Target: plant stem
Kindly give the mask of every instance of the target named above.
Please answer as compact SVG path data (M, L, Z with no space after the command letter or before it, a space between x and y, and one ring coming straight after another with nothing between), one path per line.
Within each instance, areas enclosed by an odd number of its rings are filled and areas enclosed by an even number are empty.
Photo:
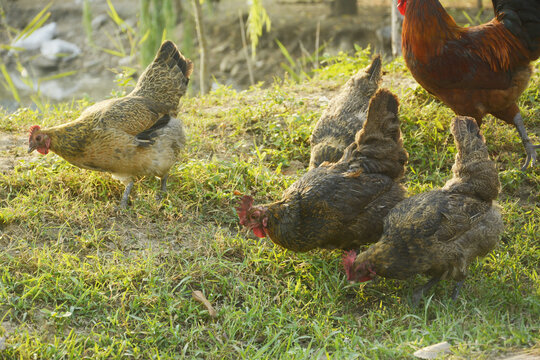
M192 0L192 4L193 4L196 29L199 42L200 60L200 91L201 95L206 94L208 81L207 79L208 75L207 58L207 46L203 23L202 20L202 11L201 6L199 0Z
M243 49L246 60L251 85L255 84L252 66L251 59L249 55L249 53L247 43L245 32L245 25L242 16L241 12L239 10L239 18L241 30L241 35L243 47Z

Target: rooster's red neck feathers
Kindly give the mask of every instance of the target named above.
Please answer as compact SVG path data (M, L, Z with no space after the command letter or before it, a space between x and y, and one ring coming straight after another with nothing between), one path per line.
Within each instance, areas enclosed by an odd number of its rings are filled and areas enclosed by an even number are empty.
M528 51L519 40L496 19L486 24L464 28L458 26L454 19L448 14L438 0L400 0L397 7L405 12L402 34L402 48L405 57L413 55L416 62L427 64L441 55L449 41L465 41L465 43L475 43L474 48L469 46L468 50L490 65L493 71L506 71L514 64L521 63L523 55L530 56ZM512 51L503 51L499 49L509 49Z
M457 37L460 29L454 20L445 10L437 0L428 0L424 1L412 0L403 0L399 5L406 15L403 23L402 40L402 46L405 53L412 52L418 60L424 63L428 63L432 55L440 53L447 41Z

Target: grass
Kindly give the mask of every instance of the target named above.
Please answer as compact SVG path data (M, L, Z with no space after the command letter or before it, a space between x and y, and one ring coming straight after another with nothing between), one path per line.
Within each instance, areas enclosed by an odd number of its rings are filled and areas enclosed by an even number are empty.
M426 280L420 277L408 281L378 280L363 284L347 284L341 267L339 251L314 251L302 254L286 251L265 240L258 240L239 227L234 209L238 199L237 192L253 194L260 203L275 199L306 170L297 167L309 161L309 135L325 104L320 97L331 97L353 72L369 63L369 53L363 51L352 57L344 55L328 60L325 67L304 84L280 81L266 89L255 87L239 93L223 86L203 97L183 98L181 114L190 135L185 155L172 170L168 194L160 205L153 198L160 185L154 178L137 181L132 205L123 214L115 211L124 187L105 174L82 170L51 154L19 162L15 169L0 177L0 338L5 338L5 349L0 351L0 359L168 359L185 358L224 359L410 359L416 349L445 340L452 344L452 359L491 359L523 348L539 348L540 282L539 276L540 178L539 166L522 174L518 169L525 156L516 131L499 121L488 118L482 128L491 154L499 166L502 191L500 196L506 227L499 247L484 259L471 265L469 277L457 302L450 301L451 283L443 282L416 308L408 302L413 288ZM401 89L399 77L409 77L401 59L385 65L390 86L401 98L402 129L410 160L405 181L411 195L442 185L448 177L456 150L448 128L452 112L421 89ZM43 113L28 109L0 115L0 131L19 136L32 124L55 125L76 117L91 102L83 100L69 104L45 105ZM540 78L538 74L520 100L533 139L539 143ZM215 320L191 295L194 290L201 290L219 313ZM23 147L0 153L3 157L26 152Z

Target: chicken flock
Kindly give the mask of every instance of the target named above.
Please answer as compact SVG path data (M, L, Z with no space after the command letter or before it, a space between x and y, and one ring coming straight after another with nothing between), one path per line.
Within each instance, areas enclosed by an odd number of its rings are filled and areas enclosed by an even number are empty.
M377 276L407 280L420 273L432 278L413 293L413 302L418 302L426 291L442 279L455 280L454 300L466 276L469 263L494 249L504 228L500 208L496 202L500 189L496 165L489 157L484 137L480 132L482 118L489 113L516 127L526 152L523 170L536 165L536 150L539 146L531 143L516 101L527 86L532 70L530 62L540 57L540 0L493 0L495 18L487 24L466 28L459 27L437 0L398 0L398 8L405 17L402 35L402 49L407 66L418 83L454 110L457 115L450 124L457 151L451 177L442 188L408 197L403 183L409 155L403 146L397 97L388 90L380 88L382 73L382 59L376 55L370 65L353 76L330 103L315 126L310 140L312 148L308 171L286 190L280 200L264 205L254 205L254 197L243 195L236 210L240 223L260 238L268 237L273 243L292 251L303 252L317 248L342 250L344 271L349 282L365 282ZM186 142L184 126L178 115L179 101L186 91L193 68L191 61L183 56L172 42L164 41L154 60L141 75L133 91L125 97L102 101L88 108L73 122L45 129L37 125L30 127L29 152L35 150L42 154L52 151L78 167L110 173L126 185L119 207L126 209L135 176L155 176L161 178L161 193L165 192L168 173Z

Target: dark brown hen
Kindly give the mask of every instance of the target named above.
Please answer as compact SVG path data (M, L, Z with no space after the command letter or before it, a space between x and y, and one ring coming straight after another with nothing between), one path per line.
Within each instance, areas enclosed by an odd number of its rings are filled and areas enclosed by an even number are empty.
M399 125L397 99L390 91L382 89L378 91L370 102L367 119L362 129L356 135L356 139L345 151L340 161L334 164L326 163L309 171L285 191L281 200L271 204L260 206L253 206L253 198L245 195L237 211L241 224L254 231L255 235L259 237L269 236L274 243L294 251L307 251L314 248L341 249L352 249L361 245L377 241L382 231L383 219L391 208L405 197L405 189L398 181L403 177L408 156L403 147Z
M382 71L381 57L377 54L368 67L359 71L344 84L337 95L332 99L316 124L310 139L311 147L310 169L317 167L325 161L335 163L341 158L346 147L350 145L354 140L356 133L361 129L366 118L369 102L377 90L381 81Z
M417 274L425 274L433 277L425 286L415 292L415 303L423 293L441 279L453 279L459 282L454 297L466 276L468 265L477 257L485 255L495 247L503 228L499 206L494 203L500 188L496 166L489 158L484 140L474 119L463 117L453 119L451 128L458 151L453 168L453 178L448 181L443 188L413 196L397 204L389 213L384 223L384 231L380 240L358 256L352 251L343 259L348 281L368 281L376 275L398 279L407 279Z

